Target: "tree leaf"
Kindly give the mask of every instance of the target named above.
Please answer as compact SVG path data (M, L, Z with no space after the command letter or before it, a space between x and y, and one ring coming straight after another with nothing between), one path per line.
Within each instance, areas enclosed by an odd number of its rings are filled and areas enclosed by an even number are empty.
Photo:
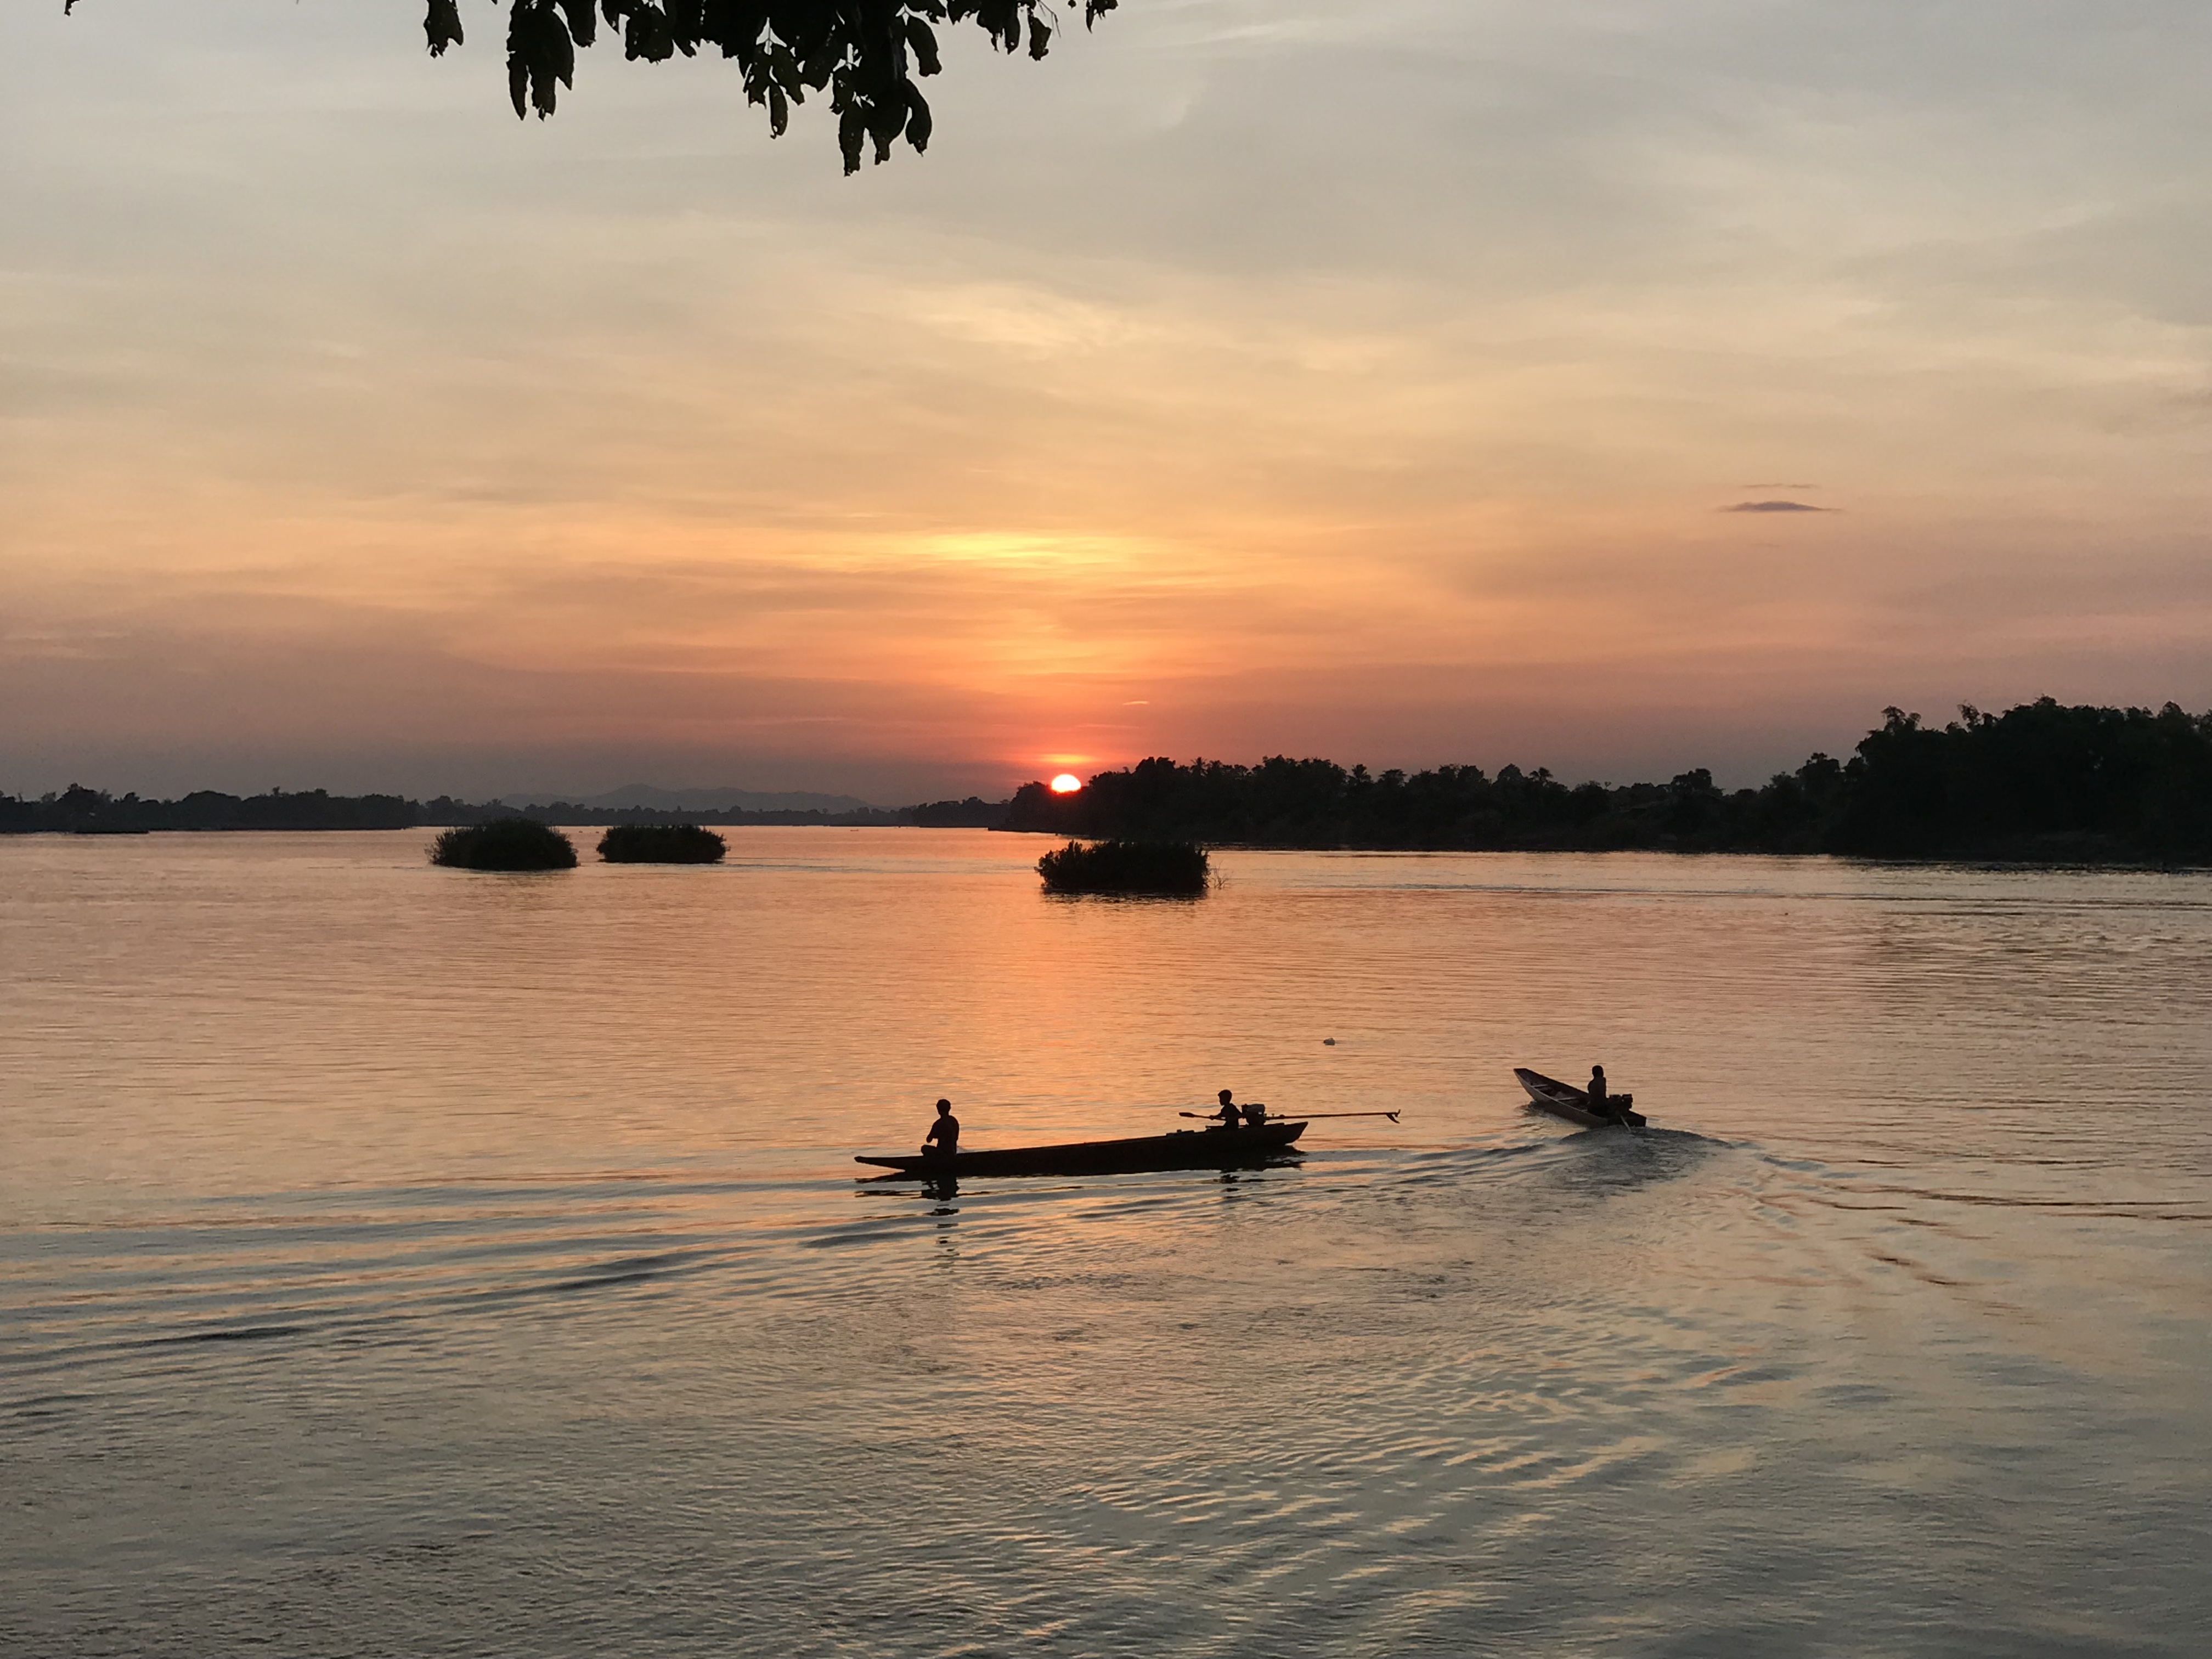
M667 16L651 5L638 5L628 15L624 35L626 59L659 63L673 57L676 50Z
M891 147L904 128L907 114L905 94L910 83L895 82L875 98L868 110L867 130L875 147L875 161L878 164L889 159Z
M588 47L595 42L597 20L591 0L558 0L566 19L568 30L575 46Z
M933 76L940 72L941 64L935 36L927 22L918 16L909 15L905 19L904 30L908 46L915 57L918 73L923 76Z
M442 56L448 46L464 43L464 33L456 0L428 0L424 27L431 56Z
M564 18L550 4L540 5L538 28L544 68L563 86L573 88L575 46ZM548 85L543 114L550 113L554 94Z
M848 176L858 170L866 132L865 113L856 100L848 100L840 116L839 139L845 173Z

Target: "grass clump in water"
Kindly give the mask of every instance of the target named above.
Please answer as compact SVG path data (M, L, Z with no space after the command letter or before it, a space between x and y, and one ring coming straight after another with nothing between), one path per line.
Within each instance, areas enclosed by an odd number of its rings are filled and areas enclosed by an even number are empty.
M1104 840L1086 843L1073 842L1040 858L1037 867L1048 891L1060 894L1109 894L1182 896L1203 895L1211 879L1208 855L1201 847L1191 842Z
M653 825L617 825L607 830L597 849L602 860L620 863L705 864L721 861L727 846L723 836L696 824L657 824Z
M434 842L428 857L434 865L483 871L537 871L573 868L579 862L572 842L560 831L527 819L508 818L445 830Z

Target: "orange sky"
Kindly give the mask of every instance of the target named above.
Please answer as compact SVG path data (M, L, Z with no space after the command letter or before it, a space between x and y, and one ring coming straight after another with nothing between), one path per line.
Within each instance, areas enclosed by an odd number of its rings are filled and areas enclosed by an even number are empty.
M819 111L771 145L720 64L628 65L601 47L550 124L513 120L491 27L438 64L421 54L418 8L100 0L0 18L0 787L592 789L627 782L829 789L897 803L1166 754L1321 753L1377 766L1515 763L1622 781L1705 763L1735 781L1853 741L1891 701L1935 713L2033 696L2212 705L2212 23L2202 7L1721 3L1664 19L1610 4L1157 5L1137 0L1039 65L950 49L932 151L844 179ZM1766 500L1823 512L1730 512Z

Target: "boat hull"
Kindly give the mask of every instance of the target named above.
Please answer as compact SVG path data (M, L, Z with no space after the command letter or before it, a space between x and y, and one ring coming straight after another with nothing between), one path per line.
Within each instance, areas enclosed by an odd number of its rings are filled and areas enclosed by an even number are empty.
M1616 1118L1590 1110L1585 1090L1518 1066L1514 1073L1536 1107L1567 1121L1589 1127L1644 1126L1644 1116L1630 1109L1632 1096L1615 1096L1608 1097L1620 1105L1621 1115Z
M1041 1146L895 1157L856 1157L855 1162L895 1171L898 1176L931 1180L968 1177L1110 1174L1249 1166L1290 1153L1306 1125L1304 1121L1286 1121L1233 1130L1181 1131L1157 1136Z

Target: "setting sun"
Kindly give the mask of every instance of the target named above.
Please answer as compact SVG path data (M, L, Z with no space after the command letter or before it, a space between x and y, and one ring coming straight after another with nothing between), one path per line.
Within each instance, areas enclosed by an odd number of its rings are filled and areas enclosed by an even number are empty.
M1062 773L1051 779L1049 787L1054 793L1060 794L1071 793L1079 791L1083 787L1081 780L1073 774Z

